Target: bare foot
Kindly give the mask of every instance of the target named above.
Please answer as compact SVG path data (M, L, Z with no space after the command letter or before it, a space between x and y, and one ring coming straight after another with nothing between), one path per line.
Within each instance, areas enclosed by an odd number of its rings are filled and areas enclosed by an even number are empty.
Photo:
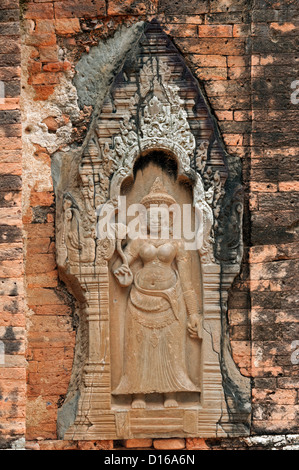
M173 393L168 393L170 394L166 394L164 398L164 407L167 408L173 408L178 407L178 404L175 398L175 394Z
M132 408L137 409L142 409L146 408L146 404L145 399L143 395L135 395L133 398L132 404Z

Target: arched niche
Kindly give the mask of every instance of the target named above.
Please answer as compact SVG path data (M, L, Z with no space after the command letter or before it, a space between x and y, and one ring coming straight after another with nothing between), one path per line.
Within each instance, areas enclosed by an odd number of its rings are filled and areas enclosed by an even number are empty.
M179 175L176 157L172 154L161 149L145 152L136 160L131 177L125 179L120 189L120 194L125 195L127 207L131 207L142 200L150 191L156 179L159 178L166 190L176 201L180 208L181 221L179 226L183 227L184 222L183 213L183 206L191 207L190 214L191 230L186 233L188 237L195 231L192 182L185 176ZM111 386L113 390L119 382L122 375L125 350L124 345L125 317L124 313L129 291L121 287L113 276L111 267L110 272L110 306L111 315L110 319L111 345ZM202 341L194 341L186 334L186 347L185 356L186 368L192 381L201 389L202 371L201 351ZM199 252L193 249L190 253L191 261L192 277L200 311L203 310L202 277ZM182 392L176 394L179 405L189 407L200 402L201 392ZM163 397L158 392L151 396L147 396L147 406L151 408L162 407ZM120 396L112 398L112 404L120 408L125 402L129 406L131 397ZM112 267L119 260L119 256L116 252L108 264ZM139 259L132 268L136 271L141 268L142 264ZM136 217L135 211L127 220L129 226L132 219ZM187 221L185 216L185 226ZM126 240L123 245L126 246Z
M68 418L68 425L60 437L84 440L179 436L210 437L248 434L250 420L249 381L240 374L231 356L226 318L226 303L229 289L234 278L239 271L242 254L242 189L236 163L225 151L216 122L198 82L173 44L157 23L153 22L145 25L143 33L123 64L110 88L100 109L95 109L90 129L80 152L80 162L75 158L73 174L78 176L57 191L57 261L62 278L80 304L80 321L73 372L69 393L59 413L58 424ZM166 409L159 396L142 409L132 409L130 398L120 399L113 396L113 389L119 381L122 373L123 356L124 306L129 292L117 286L113 277L112 266L118 256L116 239L97 237L100 208L108 204L117 207L119 197L125 195L129 203L142 201L149 193L156 175L161 178L169 194L182 205L186 203L199 213L201 222L197 234L197 244L193 254L191 273L202 315L202 337L199 343L186 343L186 352L188 372L199 386L198 397L180 396L177 407ZM229 243L232 235L235 243Z

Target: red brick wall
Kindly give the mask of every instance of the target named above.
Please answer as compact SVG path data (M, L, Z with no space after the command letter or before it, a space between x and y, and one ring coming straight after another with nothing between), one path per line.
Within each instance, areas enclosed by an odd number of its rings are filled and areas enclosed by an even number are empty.
M298 187L295 183L298 173L296 106L291 103L291 82L296 80L295 1L256 0L253 4L245 0L159 1L102 0L90 1L66 0L23 2L24 46L30 48L30 56L23 64L23 73L37 103L47 102L62 79L91 47L114 33L119 25L157 17L182 53L193 72L200 79L219 124L228 153L242 159L245 194L244 239L245 249L242 269L230 292L228 315L233 355L243 375L252 377L253 389L252 393L253 405L252 434L281 434L298 432L298 366L291 362L291 342L299 340L298 315L296 308L296 274L298 270ZM60 443L56 441L56 413L68 389L74 351L76 317L74 303L58 278L55 261L54 214L54 197L50 182L46 192L37 186L28 186L24 199L24 234L27 323L27 413L26 438L33 448L85 448L93 443ZM10 341L20 343L19 349L12 352L13 357L21 358L24 350L23 330L25 323L22 307L22 265L21 185L20 128L18 107L20 63L19 51L17 1L1 1L0 17L7 27L0 29L0 39L6 48L6 56L0 55L0 79L7 80L11 95L0 112L6 121L0 136L3 150L1 154L1 225L0 241L2 245L0 267L5 288L1 300L0 326L9 327ZM0 367L0 384L7 396L15 397L12 391L18 388L17 398L11 398L11 408L4 412L10 420L1 432L4 439L21 435L24 429L25 384L23 362L17 362L14 369ZM190 448L204 448L247 447L248 443L238 440L178 440L174 445ZM91 111L83 109L80 117L73 125L73 139L80 143L86 131L85 117ZM49 170L51 156L45 148L36 144L34 158ZM49 115L44 122L54 134L62 122ZM6 279L11 278L20 286L16 295L8 294L11 280ZM113 447L112 441L95 445ZM63 115L63 122L68 122L71 116ZM39 444L33 444L37 438L45 439ZM10 312L17 300L16 313ZM59 52L61 47L65 52L63 60Z
M298 107L291 102L291 83L298 78L296 37L298 30L296 3L291 1L267 2L259 0L252 19L252 101L253 117L251 143L250 182L251 204L251 246L250 250L251 292L252 351L253 401L253 421L252 431L259 433L271 433L298 432L299 390L299 365L293 364L291 360L293 342L299 339L298 288L298 223L299 219L298 152Z
M20 445L25 432L25 361L24 357L25 347L25 321L24 308L22 217L22 150L20 108L20 51L19 5L17 0L2 0L0 6L0 79L4 84L5 99L0 96L0 343L0 349L4 348L5 356L0 358L0 447L11 447L16 440Z

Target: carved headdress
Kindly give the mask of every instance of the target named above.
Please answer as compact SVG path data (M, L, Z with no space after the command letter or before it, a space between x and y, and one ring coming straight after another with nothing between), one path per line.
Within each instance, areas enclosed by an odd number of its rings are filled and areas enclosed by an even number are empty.
M167 206L171 206L171 205L176 203L175 199L167 192L164 186L159 177L157 177L153 184L149 193L141 199L141 204L148 208L152 205L157 205L166 204Z

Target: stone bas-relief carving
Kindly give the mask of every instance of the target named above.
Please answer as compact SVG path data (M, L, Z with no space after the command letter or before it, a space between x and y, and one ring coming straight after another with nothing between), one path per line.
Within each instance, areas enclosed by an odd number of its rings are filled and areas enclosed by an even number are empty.
M146 27L132 54L128 58L97 113L82 149L82 155L76 177L61 181L57 188L57 259L61 277L80 304L82 332L76 336L80 342L85 334L86 348L77 343L73 374L69 393L59 413L59 419L64 420L64 410L72 409L72 400L77 403L76 414L62 437L66 439L118 439L136 437L202 436L207 437L247 434L248 430L249 408L249 381L240 375L230 355L224 318L228 290L239 269L242 252L240 218L242 214L242 200L238 197L238 204L229 202L229 194L233 194L235 174L231 177L217 129L197 83L178 52L155 22ZM145 208L148 231L145 236L131 237L128 227L121 222L119 204L122 197L126 197L127 207L138 204ZM171 209L176 203L180 210L187 206L200 223L193 224L193 245L184 234L177 236ZM116 220L110 225L115 236L100 236L98 228L106 207L111 207ZM227 254L223 245L231 246L226 230L230 223L234 229L233 246ZM171 221L169 234L165 237L163 213ZM179 218L182 228L186 227L183 210ZM230 193L225 191L229 182Z
M124 372L120 382L112 394L117 395L129 394L133 395L132 408L146 408L145 395L155 393L164 394L164 408L178 407L174 392L200 392L199 388L190 380L186 366L186 337L187 328L192 338L201 338L201 319L198 302L192 284L189 252L185 248L183 240L175 240L171 237L164 239L160 236L163 229L159 204L170 206L177 203L166 191L158 177L149 193L140 201L148 211L148 238L135 238L128 244L124 253L127 262L114 271L119 283L123 285L123 278L127 275L129 266L139 257L143 265L134 276L126 308L124 363ZM163 217L167 228L169 217ZM177 270L172 266L176 262Z

